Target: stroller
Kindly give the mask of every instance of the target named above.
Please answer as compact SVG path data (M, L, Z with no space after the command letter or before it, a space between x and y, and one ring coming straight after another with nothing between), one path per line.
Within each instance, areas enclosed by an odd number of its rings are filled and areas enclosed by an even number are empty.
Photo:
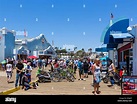
M38 73L36 77L38 77L38 82L40 83L51 82L51 78L49 72L44 70L41 70L39 74Z

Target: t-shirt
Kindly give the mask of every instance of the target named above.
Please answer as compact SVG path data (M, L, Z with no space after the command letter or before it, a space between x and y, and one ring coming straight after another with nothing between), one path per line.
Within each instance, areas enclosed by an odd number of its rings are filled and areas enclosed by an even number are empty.
M108 68L108 70L114 72L113 67L112 68L113 62Z
M42 69L39 68L36 73L36 75L40 74L42 70Z
M88 70L89 66L90 65L86 62L83 63L83 68L84 70Z
M79 70L82 70L82 61L81 63L79 60L78 65Z
M55 63L54 66L54 68L58 68L59 67L59 63Z
M6 67L6 71L12 71L12 64L7 64Z
M31 74L32 68L30 65L26 65L24 68L29 71L27 72L30 74Z
M22 63L17 63L16 66L19 70L23 70L24 66ZM21 72L17 70L17 73Z

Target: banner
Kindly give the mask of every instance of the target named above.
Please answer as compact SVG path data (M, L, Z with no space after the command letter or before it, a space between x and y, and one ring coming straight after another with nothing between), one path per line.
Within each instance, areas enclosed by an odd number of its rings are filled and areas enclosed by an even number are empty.
M137 95L137 76L122 76L121 90L122 95Z

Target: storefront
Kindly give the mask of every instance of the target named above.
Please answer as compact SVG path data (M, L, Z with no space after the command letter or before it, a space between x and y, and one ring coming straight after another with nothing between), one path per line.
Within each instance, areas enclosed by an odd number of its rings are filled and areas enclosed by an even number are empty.
M106 44L106 48L110 49L111 47L111 50L108 50L109 58L112 59L116 67L121 68L122 65L125 65L128 71L128 74L131 75L133 68L132 69L133 63L133 49L134 39L134 35L133 35L130 33L128 33L127 29L129 26L129 19L123 18L125 19L120 19L113 22L111 25L107 26L103 32L102 36L101 37L101 42L103 42L103 44Z

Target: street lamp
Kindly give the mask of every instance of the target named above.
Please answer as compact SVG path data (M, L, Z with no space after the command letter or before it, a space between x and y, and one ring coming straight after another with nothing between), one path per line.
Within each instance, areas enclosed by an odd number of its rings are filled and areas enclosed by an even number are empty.
M133 42L134 44L135 36L130 32L132 31L132 27L130 25L127 29L128 33L132 36L133 36Z

